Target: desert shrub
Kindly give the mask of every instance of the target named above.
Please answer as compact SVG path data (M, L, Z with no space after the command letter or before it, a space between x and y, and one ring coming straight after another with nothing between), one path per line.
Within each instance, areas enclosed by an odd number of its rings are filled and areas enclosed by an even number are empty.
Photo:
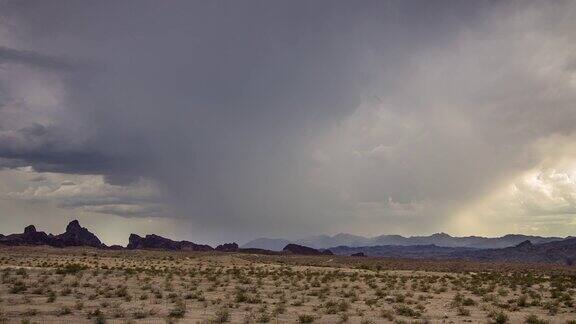
M284 314L286 311L286 307L284 303L280 303L278 304L277 304L273 312L276 315L280 314Z
M300 314L298 317L299 324L300 323L311 323L315 321L315 317L313 315L305 314Z
M138 310L133 313L133 317L136 319L143 319L148 317L149 314L150 313L142 310Z
M94 322L96 324L105 324L107 322L105 317L104 315L100 313L100 314L95 317Z
M60 316L68 315L72 313L72 311L69 307L65 306L64 306L57 311L57 315Z
M271 320L271 316L266 312L263 312L258 316L256 321L259 323L266 323L270 321Z
M527 307L528 305L527 300L527 296L525 295L520 295L517 300L517 306L520 307Z
M527 317L526 316L525 323L528 324L548 324L549 322L545 320L539 318L535 315L532 314Z
M10 289L10 293L14 294L18 294L26 291L27 289L27 288L24 282L20 281L15 281Z
M406 305L395 305L394 307L396 314L403 316L417 318L421 316L421 313L416 310L413 309Z
M56 295L54 291L49 291L48 293L48 297L47 302L49 303L53 303L56 299Z
M557 302L548 302L542 307L547 310L548 310L548 314L551 315L555 315L557 314L559 310L559 306Z
M462 300L462 305L465 306L473 306L477 303L471 298L466 298Z
M186 312L186 305L184 301L182 300L177 300L174 308L172 308L169 312L168 316L172 318L183 318Z
M380 317L387 319L389 321L393 321L395 317L394 318L394 313L390 310L384 309L380 311Z
M27 309L23 314L23 315L28 316L36 316L38 314L38 310L36 309Z
M458 306L458 315L461 316L470 316L470 310L468 308L460 306L459 308Z
M245 289L238 288L235 293L235 301L238 303L242 303L247 302L248 298L247 294Z
M224 323L229 321L230 319L230 312L225 308L221 308L216 312L214 317L211 322L216 323Z
M491 323L498 324L502 324L507 323L509 322L509 318L507 314L502 311L494 311L490 313L489 314L489 318L492 320Z
M66 264L65 266L57 268L56 270L56 274L65 274L63 275L70 274L74 274L86 269L88 267L75 263L71 264Z

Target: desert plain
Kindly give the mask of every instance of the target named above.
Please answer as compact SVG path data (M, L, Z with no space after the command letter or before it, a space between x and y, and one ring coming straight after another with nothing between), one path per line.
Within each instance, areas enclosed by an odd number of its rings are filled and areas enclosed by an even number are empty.
M567 266L487 263L450 260L440 261L332 256L260 255L245 253L126 250L116 251L91 248L15 247L2 246L0 250L0 323L351 323L576 323L576 269Z

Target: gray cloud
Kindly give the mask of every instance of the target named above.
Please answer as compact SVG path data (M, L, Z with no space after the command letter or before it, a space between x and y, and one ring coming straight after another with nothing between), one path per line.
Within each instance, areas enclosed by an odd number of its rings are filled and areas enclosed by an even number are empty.
M8 62L9 63L14 63L46 69L52 69L62 71L73 70L76 64L64 58L55 57L47 55L43 55L34 51L22 50L1 46L0 47L0 64Z
M3 98L0 116L11 116L12 122L0 122L0 165L7 167L32 165L39 172L103 175L109 185L130 186L143 177L156 182L169 209L148 208L150 214L184 218L196 232L244 238L260 233L301 235L322 231L341 231L418 232L443 229L451 214L522 172L539 164L544 158L532 150L534 142L554 135L571 136L574 132L576 94L573 68L575 36L572 3L453 1L283 2L250 1L239 3L208 2L58 1L5 1L2 16L17 27L15 45L0 47L0 64L21 78L0 78L0 88ZM28 102L20 88L42 78L56 81L35 84L32 93L43 99L46 93L63 92L46 108L41 100ZM137 214L135 207L123 208L121 202L109 202L100 212ZM23 105L34 112L24 118L12 112ZM80 62L95 62L99 68L84 69ZM77 200L78 206L93 206L87 201Z

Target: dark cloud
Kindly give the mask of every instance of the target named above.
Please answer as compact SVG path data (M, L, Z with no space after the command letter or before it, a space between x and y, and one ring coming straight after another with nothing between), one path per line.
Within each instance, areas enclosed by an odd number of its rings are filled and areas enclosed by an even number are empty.
M574 130L574 93L566 67L575 60L562 43L574 38L570 19L550 19L559 14L568 16L572 3L505 3L490 1L296 1L271 3L267 1L219 2L157 1L5 1L2 10L4 18L12 23L17 46L0 46L0 63L24 79L38 79L37 72L12 66L39 67L61 84L63 95L49 108L42 107L42 120L22 120L0 124L0 165L7 167L32 165L39 172L103 175L109 185L128 186L142 178L153 179L166 195L163 201L171 210L148 208L146 213L184 218L205 232L244 237L261 232L286 231L294 234L335 229L332 224L391 224L392 228L419 231L442 225L448 214L513 175L537 164L541 157L531 155L530 146L538 139L559 133L570 137ZM20 102L14 83L25 84L23 80L1 79L0 92L7 94L2 106L33 105ZM139 210L122 207L120 201L110 202L100 212L138 216ZM539 42L546 40L561 67L548 64ZM43 90L53 85L49 81L38 86ZM81 62L94 62L89 70Z

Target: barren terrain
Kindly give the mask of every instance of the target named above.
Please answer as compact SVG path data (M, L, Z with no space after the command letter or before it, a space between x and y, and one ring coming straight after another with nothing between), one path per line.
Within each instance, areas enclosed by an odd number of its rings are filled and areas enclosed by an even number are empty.
M475 263L455 261L436 261L318 256L311 257L279 255L266 256L253 254L208 252L116 251L88 248L0 247L0 321L10 323L147 323L170 322L193 323L339 323L426 323L489 323L576 323L576 271L573 267Z

